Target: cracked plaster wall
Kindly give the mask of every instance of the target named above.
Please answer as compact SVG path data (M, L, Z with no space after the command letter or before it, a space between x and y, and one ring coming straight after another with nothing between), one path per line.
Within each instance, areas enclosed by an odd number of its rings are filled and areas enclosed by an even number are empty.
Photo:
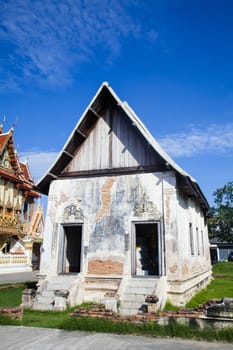
M52 275L56 273L57 269L58 253L60 256L59 245L59 241L64 221L64 213L67 207L73 206L83 214L82 220L78 219L78 223L83 223L83 245L85 254L83 256L83 271L93 273L95 265L96 272L101 274L105 271L111 274L131 273L131 258L130 253L131 241L132 221L161 220L163 208L162 197L162 173L155 174L146 174L121 176L99 177L83 179L74 179L56 180L51 184L48 205L45 228L44 251L41 258L41 270ZM77 223L74 215L70 215L69 219L67 223Z

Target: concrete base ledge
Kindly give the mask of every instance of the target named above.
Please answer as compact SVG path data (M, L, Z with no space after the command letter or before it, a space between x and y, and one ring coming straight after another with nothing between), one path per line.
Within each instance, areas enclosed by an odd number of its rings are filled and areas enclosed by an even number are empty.
M211 271L204 271L204 272L189 278L185 281L175 280L177 281L168 281L168 293L167 291L168 300L175 305L181 306L183 305L190 300L193 295L198 291L204 288L210 283L212 275L211 276Z
M17 265L19 266L15 265L17 266L1 267L0 268L0 274L18 273L23 272L30 272L32 271L32 267L28 266L23 266Z

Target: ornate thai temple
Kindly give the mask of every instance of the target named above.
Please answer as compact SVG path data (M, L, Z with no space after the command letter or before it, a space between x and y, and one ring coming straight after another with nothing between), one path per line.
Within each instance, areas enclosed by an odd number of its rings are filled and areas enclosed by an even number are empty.
M14 129L12 128L7 132L3 134L3 126L0 124L0 273L18 271L26 271L32 269L32 261L38 264L39 254L39 247L42 240L43 224L43 211L40 205L40 194L34 190L34 184L33 179L30 174L29 168L27 162L20 162L14 144Z

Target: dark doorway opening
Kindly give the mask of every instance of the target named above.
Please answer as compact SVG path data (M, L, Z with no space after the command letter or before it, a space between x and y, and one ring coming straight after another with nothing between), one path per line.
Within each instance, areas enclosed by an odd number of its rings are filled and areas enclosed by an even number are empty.
M64 226L64 230L65 234L64 236L65 240L64 245L64 254L63 269L63 273L79 273L81 270L81 256L82 234L82 225L73 225L71 226Z
M35 242L33 243L32 256L32 266L33 270L39 270L40 262L40 256L41 242Z
M154 276L159 276L159 260L160 262L159 255L159 236L158 223L136 223L135 226L135 265L134 272L135 270L135 275L140 276L147 276L145 275Z

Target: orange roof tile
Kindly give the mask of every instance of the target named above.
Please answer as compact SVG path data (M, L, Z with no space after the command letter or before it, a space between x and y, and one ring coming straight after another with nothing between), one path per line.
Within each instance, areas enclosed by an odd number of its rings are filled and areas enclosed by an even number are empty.
M4 149L8 140L11 135L10 136L10 132L7 133L1 134L0 135L0 147L1 151Z
M24 176L25 180L30 181L28 182L33 182L33 180L30 173L29 168L27 163L24 163L19 161L19 164Z

